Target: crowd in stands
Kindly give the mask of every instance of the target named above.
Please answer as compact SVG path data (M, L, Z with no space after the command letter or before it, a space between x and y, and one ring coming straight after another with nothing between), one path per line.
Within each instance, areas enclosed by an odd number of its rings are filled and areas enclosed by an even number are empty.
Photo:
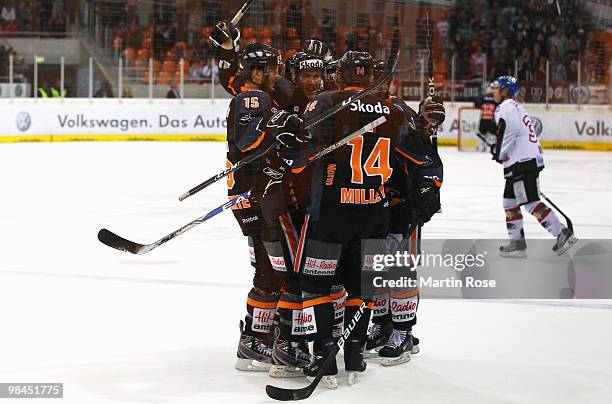
M451 9L447 20L437 23L437 30L442 39L447 78L450 78L451 62L454 57L455 80L482 80L485 68L487 79L507 74L514 75L517 67L519 80L527 82L543 82L546 77L546 61L549 61L550 82L578 82L578 61L582 60L581 71L581 82L595 82L599 80L594 67L594 43L589 24L589 18L584 9L560 0L562 15L558 14L556 4L541 0L457 0L455 7Z
M0 35L10 36L19 33L27 32L47 35L55 37L61 37L65 35L66 29L66 16L65 5L64 1L50 0L0 0Z

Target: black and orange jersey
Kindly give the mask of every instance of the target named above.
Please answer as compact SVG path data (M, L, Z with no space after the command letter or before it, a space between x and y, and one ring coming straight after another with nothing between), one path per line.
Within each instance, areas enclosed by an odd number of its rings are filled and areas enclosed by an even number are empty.
M309 211L313 218L317 217L321 208L361 207L384 202L384 189L382 185L390 178L394 170L401 168L402 162L411 167L431 166L437 163L429 156L419 156L404 146L408 132L408 124L402 111L385 101L373 96L367 96L362 99L355 101L332 117L311 128L312 142L303 148L301 157L295 159L294 168L300 167L319 150L336 142L381 116L385 116L387 121L372 131L356 138L333 152L313 162L313 177L311 185L311 203ZM350 89L321 93L307 106L304 117L305 120L323 113L335 105L344 101L361 89Z
M486 94L482 96L482 97L476 105L478 107L481 109L481 114L480 119L487 121L494 121L494 115L495 109L498 104L496 103L492 94Z
M227 166L233 164L257 151L269 146L272 137L266 133L265 126L270 117L276 112L271 96L266 92L256 89L251 89L239 93L230 103L227 119ZM227 176L228 195L233 196L241 194L254 188L256 176L260 174L262 168L260 159L249 164Z

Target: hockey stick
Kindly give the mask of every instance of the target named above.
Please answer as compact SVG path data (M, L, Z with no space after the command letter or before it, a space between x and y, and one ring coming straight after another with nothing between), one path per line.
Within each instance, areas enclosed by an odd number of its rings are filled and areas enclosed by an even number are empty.
M236 25L241 19L244 15L250 6L253 4L254 0L247 0L240 9L234 16L230 22L232 25ZM214 42L211 35L210 37L209 35L209 39Z
M145 254L172 239L209 219L225 210L230 208L239 202L250 197L252 191L247 191L209 212L205 215L196 219L153 243L149 244L140 244L126 239L106 229L101 229L98 234L99 241L108 246L115 249L139 255ZM335 150L358 136L371 131L386 121L386 117L382 116L373 121L335 143L322 150L311 158L309 162L314 161Z
M347 328L344 331L342 335L329 353L328 356L323 363L313 381L306 387L297 389L283 388L270 385L266 385L266 393L270 398L281 401L293 401L302 400L308 398L314 391L323 377L325 372L332 362L336 360L336 357L358 322L362 315L366 307L366 303L362 302Z
M572 234L574 233L573 228L573 226L572 222L568 216L560 209L544 194L540 191L539 194L541 196L555 209L564 217L567 223L567 226L569 230L570 230Z
M427 31L426 38L426 42L428 57L428 68L429 72L428 83L428 96L432 97L435 96L435 85L433 69L433 58L429 43L430 39L430 25L428 12L426 12L426 27ZM437 126L431 136L432 144L436 153L438 149L437 138Z
M388 64L387 74L376 82L370 87L351 96L341 102L323 113L314 117L303 123L303 129L308 129L315 125L332 116L352 103L363 98L377 90L392 77L399 58L399 30L395 30L392 40L392 50ZM224 170L179 196L179 201L182 201L244 166L262 157L278 146L278 142L272 142L268 147L240 160Z
M104 228L98 232L98 237L99 241L108 246L115 249L139 255L145 254L172 239L182 234L225 210L230 208L239 202L246 199L250 196L251 191L248 191L226 202L222 205L212 210L206 214L196 219L167 235L151 244L140 244L126 239L115 234Z

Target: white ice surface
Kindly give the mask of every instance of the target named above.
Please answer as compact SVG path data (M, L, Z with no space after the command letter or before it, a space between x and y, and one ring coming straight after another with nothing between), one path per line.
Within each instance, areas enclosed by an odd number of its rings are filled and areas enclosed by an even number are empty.
M223 182L181 203L177 196L225 166L223 143L62 143L58 144L1 144L0 152L0 382L64 382L64 403L271 403L264 391L265 384L304 386L305 380L277 381L264 374L246 374L233 370L239 326L251 277L245 241L228 211L144 256L135 256L108 248L97 241L96 234L102 226L135 241L150 243L225 201ZM359 384L348 388L342 372L338 391L317 390L309 402L375 403L380 402L449 403L605 403L612 397L612 304L608 301L492 301L423 300L419 309L419 323L414 332L422 339L421 352L408 364L389 369L372 362ZM442 149L445 162L444 209L424 230L425 238L505 238L505 229L501 198L503 186L501 168L486 155ZM547 151L541 188L572 217L577 234L583 238L611 238L612 223L612 154ZM531 217L525 217L528 237L549 237Z

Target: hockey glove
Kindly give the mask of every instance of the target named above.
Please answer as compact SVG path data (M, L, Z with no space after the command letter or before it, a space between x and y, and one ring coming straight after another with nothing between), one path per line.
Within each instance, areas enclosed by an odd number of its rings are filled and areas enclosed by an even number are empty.
M267 130L271 131L275 138L283 146L290 149L297 148L302 143L309 142L309 133L301 130L302 120L296 116L286 111L282 110L275 114L267 123Z
M260 201L264 198L269 196L280 190L283 177L290 169L289 165L282 159L280 149L276 149L265 156L262 172L256 179L255 188L252 194L255 201Z
M416 215L421 223L427 223L431 218L440 208L440 194L438 189L433 182L427 181L419 184L414 191L414 206Z
M445 109L442 98L438 96L430 96L423 101L420 106L420 113L424 118L429 128L436 128L445 121Z
M239 49L239 44L240 34L239 30L232 24L225 21L222 21L217 23L210 38L213 43L216 47L228 50L232 50L237 53Z

